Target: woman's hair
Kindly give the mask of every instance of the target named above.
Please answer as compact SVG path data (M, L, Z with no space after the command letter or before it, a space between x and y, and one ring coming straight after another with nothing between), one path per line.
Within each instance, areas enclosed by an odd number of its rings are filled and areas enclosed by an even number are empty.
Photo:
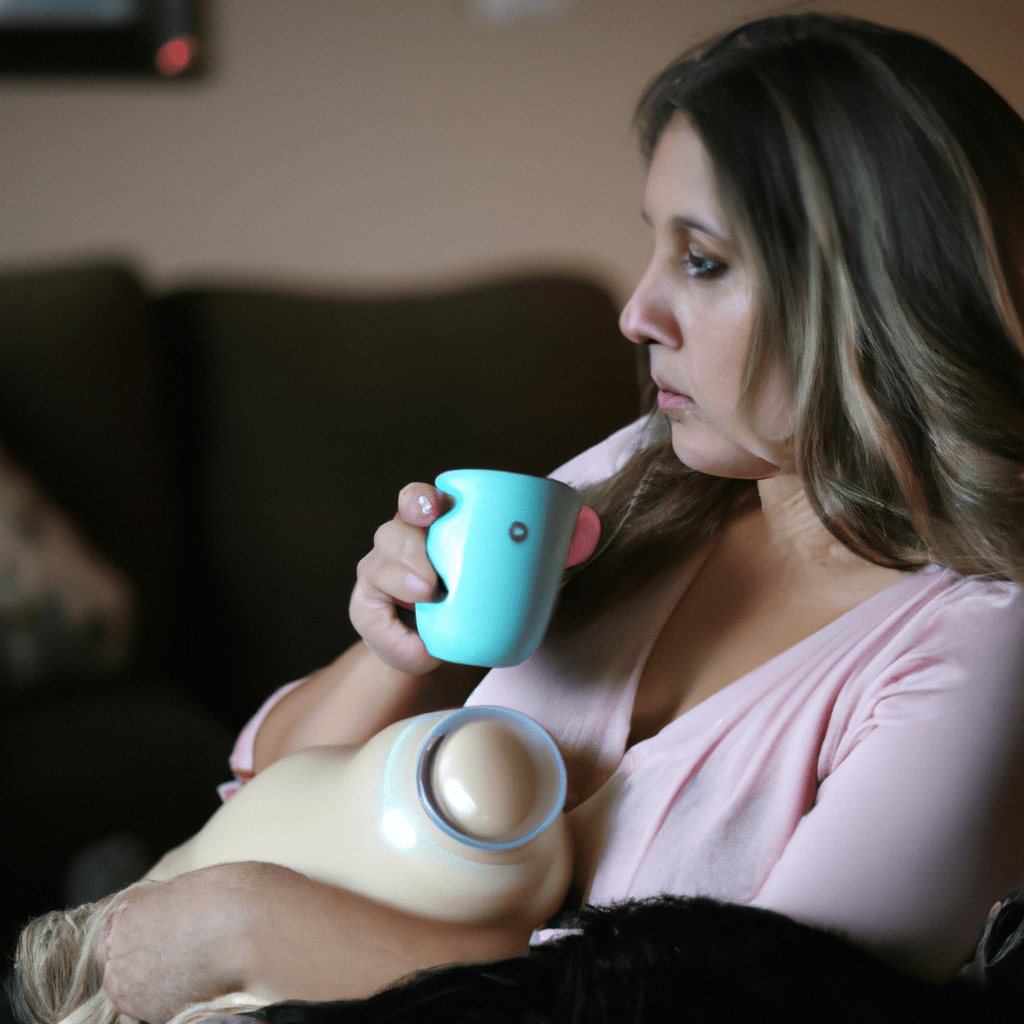
M676 115L685 116L701 138L713 164L720 201L756 280L754 332L744 384L744 402L749 412L770 373L779 372L791 390L795 414L793 453L809 499L824 525L847 547L872 562L909 571L934 560L960 573L1024 579L1024 122L987 83L947 51L924 38L844 17L804 13L751 22L685 55L653 80L635 113L643 152L649 161L665 127ZM639 453L620 474L588 493L611 538L580 574L566 581L564 606L570 621L649 579L652 571L710 537L752 493L750 482L717 480L683 467L674 458L663 421L660 440Z
M16 948L14 970L7 985L15 1017L23 1024L136 1024L135 1019L119 1014L103 988L103 970L97 951L107 919L104 904L85 904L76 908L50 912L31 921L22 931ZM216 1011L230 1010L242 1013L264 1005L243 993L234 993L188 1007L167 1024L188 1024Z

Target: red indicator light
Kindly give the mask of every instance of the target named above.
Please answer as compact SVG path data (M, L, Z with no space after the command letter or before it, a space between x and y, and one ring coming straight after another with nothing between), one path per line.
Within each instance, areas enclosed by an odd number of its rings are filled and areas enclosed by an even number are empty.
M196 47L195 37L183 36L168 41L160 47L155 56L155 64L159 72L167 76L171 76L181 73L189 67L195 55Z

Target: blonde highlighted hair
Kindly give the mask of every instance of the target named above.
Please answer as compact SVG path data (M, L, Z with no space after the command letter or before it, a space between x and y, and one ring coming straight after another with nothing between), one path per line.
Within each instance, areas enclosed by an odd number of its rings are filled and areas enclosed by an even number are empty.
M909 570L935 561L958 573L1024 580L1024 122L990 86L949 52L921 37L845 17L804 13L751 22L683 56L651 82L636 111L641 147L649 160L669 119L685 115L703 140L715 170L719 198L758 280L755 328L745 382L745 400L751 409L768 374L780 370L794 399L794 457L811 502L824 525L847 547L874 563ZM678 465L666 438L643 451L619 475L587 495L616 539L565 585L565 615L575 620L644 582L653 566L685 553L719 528L751 493L749 483L713 480Z

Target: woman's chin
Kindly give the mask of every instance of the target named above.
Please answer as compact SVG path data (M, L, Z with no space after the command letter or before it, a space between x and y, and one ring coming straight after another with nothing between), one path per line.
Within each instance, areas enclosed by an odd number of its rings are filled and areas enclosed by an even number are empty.
M695 471L714 476L752 480L764 479L778 475L781 471L779 466L749 451L729 444L718 439L716 443L699 443L691 437L682 436L673 423L672 438L673 451L682 463Z

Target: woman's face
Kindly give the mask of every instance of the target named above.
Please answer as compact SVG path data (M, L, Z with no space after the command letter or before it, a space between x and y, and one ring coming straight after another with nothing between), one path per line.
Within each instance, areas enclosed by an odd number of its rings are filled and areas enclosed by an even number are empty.
M654 254L647 269L620 317L621 330L632 342L651 344L651 374L658 387L659 410L670 420L673 449L683 464L712 475L751 479L767 478L785 470L786 439L791 435L791 405L776 374L771 375L760 393L754 417L746 416L740 406L742 385L753 332L754 281L719 206L711 163L703 143L684 115L676 115L665 128L654 152L648 176L643 215L654 231Z

